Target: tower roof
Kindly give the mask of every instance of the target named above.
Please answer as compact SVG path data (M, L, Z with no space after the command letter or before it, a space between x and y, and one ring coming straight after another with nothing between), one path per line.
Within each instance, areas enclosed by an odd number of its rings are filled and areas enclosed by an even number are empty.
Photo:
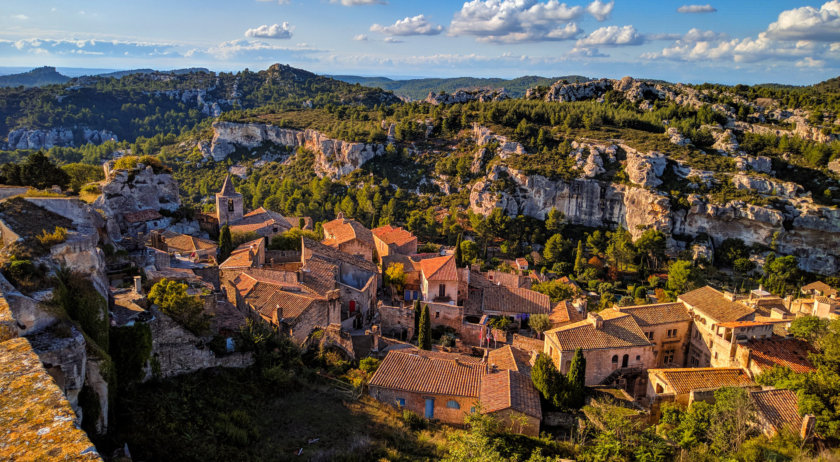
M217 194L223 196L235 196L240 195L235 189L232 183L230 174L227 174L225 179L221 191Z

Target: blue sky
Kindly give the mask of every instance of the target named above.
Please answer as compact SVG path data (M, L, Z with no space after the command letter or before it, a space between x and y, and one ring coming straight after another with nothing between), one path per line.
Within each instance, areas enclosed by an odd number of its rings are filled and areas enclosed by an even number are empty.
M166 69L199 66L217 70L262 69L277 61L320 73L397 76L483 76L514 77L524 75L557 76L571 74L618 78L625 75L685 82L759 83L764 82L808 84L840 75L840 0L820 1L640 1L475 0L469 1L334 0L133 0L4 0L0 16L0 63L5 66L51 66L120 69L147 67Z

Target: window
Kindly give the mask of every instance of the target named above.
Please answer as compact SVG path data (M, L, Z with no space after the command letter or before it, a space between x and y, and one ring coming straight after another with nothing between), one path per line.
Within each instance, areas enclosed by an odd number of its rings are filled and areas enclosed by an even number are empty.
M396 400L399 407L405 407L405 398L397 398Z
M718 352L715 352L714 355L714 359L716 359L717 361L718 357Z
M437 311L435 313L435 318L440 318L440 313L441 312Z
M637 362L640 361L641 358L639 354L638 356L637 354L636 359Z
M443 284L439 284L439 296L440 298L444 298L446 295L446 286Z
M612 358L611 362L614 364L617 364L618 362L618 356L616 355L615 354Z
M628 367L629 361L629 355L625 354L622 359L622 368L624 368Z
M456 410L460 409L460 405L457 401L453 400L449 400L446 405L448 409L449 408L452 409L456 409Z
M228 212L234 212L234 202L232 199L228 199Z
M652 331L648 332L645 332L645 334L647 338L649 341L653 341L654 337L654 332Z
M666 350L663 355L663 362L664 364L668 364L673 363L675 354L674 350Z
M667 336L668 338L672 338L677 336L677 329L668 329L667 332Z
M473 414L475 413L476 409L475 407L471 407L470 409L470 413Z
M700 358L698 354L696 353L692 353L690 361L690 365L693 366L699 366L700 362Z

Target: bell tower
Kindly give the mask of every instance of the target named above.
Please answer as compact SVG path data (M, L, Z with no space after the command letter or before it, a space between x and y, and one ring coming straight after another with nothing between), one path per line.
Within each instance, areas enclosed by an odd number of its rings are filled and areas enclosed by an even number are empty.
M216 208L218 221L220 227L226 224L235 223L243 218L243 196L234 189L229 173L225 178L223 186L220 192L216 194Z

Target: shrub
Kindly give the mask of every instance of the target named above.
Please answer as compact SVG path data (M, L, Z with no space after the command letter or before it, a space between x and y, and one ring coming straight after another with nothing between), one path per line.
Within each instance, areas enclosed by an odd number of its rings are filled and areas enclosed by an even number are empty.
M420 430L425 428L427 423L425 419L421 417L416 413L405 408L402 412L402 418L403 422L409 429L414 430Z
M372 357L368 357L364 358L360 361L359 368L366 373L371 374L376 371L382 361Z
M67 237L67 229L63 227L55 227L53 232L49 233L44 229L41 234L37 236L37 240L43 245L47 247L51 247L55 245L59 244L65 241Z

